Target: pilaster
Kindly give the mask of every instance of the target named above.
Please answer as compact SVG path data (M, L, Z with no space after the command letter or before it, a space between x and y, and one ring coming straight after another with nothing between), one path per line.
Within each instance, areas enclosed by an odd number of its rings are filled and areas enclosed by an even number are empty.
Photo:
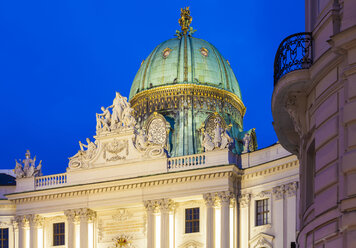
M30 214L32 215L27 215L26 217L29 222L30 232L30 248L38 248L39 246L39 242L41 242L42 244L43 240L43 235L42 237L39 237L38 233L38 229L42 227L43 227L43 223L44 221L43 217L40 216L35 214ZM42 238L42 242L39 240L40 238L41 240Z
M174 232L174 230L170 230L169 215L174 212L175 205L173 200L169 199L162 199L158 202L161 214L161 238L160 243L161 241L161 247L169 247L170 241L170 232Z
M16 216L15 219L16 223L17 221L18 229L18 240L19 248L26 248L26 239L27 241L26 234L26 230L28 226L28 224L27 220L25 216Z
M150 200L148 200L144 202L144 205L146 209L147 213L147 248L155 248L156 240L155 241L156 233L156 223L155 212L159 211L158 210L158 205L156 201Z
M67 242L68 248L76 248L76 224L78 221L78 217L75 210L66 210L64 213L67 219L68 227L68 235Z
M80 248L87 248L89 247L88 224L91 220L92 222L96 215L96 214L93 210L86 208L82 208L78 210L76 210L77 215L79 216L80 224Z
M275 237L275 241L276 247L285 247L285 243L286 239L285 237L286 231L285 233L284 219L285 221L287 216L286 216L284 204L284 195L285 191L284 189L284 185L279 185L281 186L274 187L272 193L273 191L273 206L272 221L276 236Z
M250 219L249 213L250 205L250 201L251 197L250 194L243 194L239 196L240 214L240 223L239 227L240 233L240 247L248 247L249 245L249 238L250 229L249 231L250 225L249 221Z
M206 248L214 248L214 244L215 230L214 231L215 223L214 224L215 216L214 206L215 200L215 194L213 193L205 193L207 194L203 194L203 196L206 206L206 212L207 210L206 217Z
M224 247L229 248L230 246L230 199L231 201L233 195L232 192L228 191L218 192L218 196L220 200L221 206L221 247Z

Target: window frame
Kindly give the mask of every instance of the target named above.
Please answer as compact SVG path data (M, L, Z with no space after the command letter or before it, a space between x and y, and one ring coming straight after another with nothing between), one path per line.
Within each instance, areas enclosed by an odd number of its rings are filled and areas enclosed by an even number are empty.
M9 248L9 228L7 227L3 228L0 228L0 248ZM7 235L5 239L4 237L4 233L5 229L7 231ZM4 246L4 242L6 242L6 246Z
M185 208L184 213L185 216L184 221L184 233L186 234L199 233L200 231L200 207L195 207L191 208ZM191 219L188 219L187 216L187 211L191 211ZM191 228L190 232L187 227L188 222L190 225L191 224L190 228ZM194 210L197 210L197 213L194 213ZM197 214L197 218L195 218L196 216Z
M270 209L269 198L264 198L262 199L256 199L255 202L255 225L256 227L265 225L270 224ZM258 203L261 202L263 203L261 207L262 207L262 211L259 212L259 207ZM262 222L259 222L259 221L258 217L261 216L262 214Z
M65 222L55 222L57 223L53 223L53 246L64 246L65 244ZM63 225L63 232L61 232L61 227L59 227L57 228L58 225ZM61 238L63 235L63 243L61 243ZM57 241L56 237L60 237L59 238ZM56 231L57 230L60 232L56 233Z

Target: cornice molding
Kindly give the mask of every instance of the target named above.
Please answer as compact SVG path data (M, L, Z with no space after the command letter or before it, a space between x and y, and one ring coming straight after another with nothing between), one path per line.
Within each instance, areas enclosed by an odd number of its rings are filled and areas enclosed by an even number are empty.
M239 177L238 173L234 170L230 171L226 171L214 172L204 174L200 174L188 176L184 176L166 179L160 179L152 180L144 182L137 182L129 183L131 182L124 183L120 185L115 184L107 186L99 186L95 188L89 189L82 189L64 192L49 193L44 195L30 196L22 195L24 196L14 196L14 199L9 199L15 204L20 204L37 201L43 201L48 200L83 196L95 194L109 193L132 189L139 189L152 187L166 185L170 185L178 183L182 183L200 181L205 181L210 179L225 178L229 178L234 181L236 177ZM24 193L25 194L30 194L34 192Z
M280 173L285 170L288 169L293 169L300 166L298 160L296 160L294 161L278 165L267 169L246 174L242 175L242 181L245 180L250 180L275 174ZM248 168L244 169L246 170L250 169Z

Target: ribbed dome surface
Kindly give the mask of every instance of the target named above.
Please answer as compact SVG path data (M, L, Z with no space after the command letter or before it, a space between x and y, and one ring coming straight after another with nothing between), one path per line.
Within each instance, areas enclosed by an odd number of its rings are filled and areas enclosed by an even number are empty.
M158 45L144 61L138 71L133 82L130 93L130 100L136 94L147 89L161 86L165 86L184 83L185 84L195 84L211 86L226 90L236 94L241 100L241 95L239 86L235 76L229 64L212 44L204 40L188 36L182 36L180 39L176 38L168 40Z

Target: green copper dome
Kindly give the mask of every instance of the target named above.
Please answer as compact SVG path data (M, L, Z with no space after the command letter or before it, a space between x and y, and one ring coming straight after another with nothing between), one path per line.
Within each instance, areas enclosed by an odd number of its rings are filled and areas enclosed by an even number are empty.
M170 39L158 45L142 63L136 75L131 88L130 95L130 100L138 93L148 89L163 86L170 86L178 84L193 84L210 86L229 91L235 94L241 99L241 95L239 86L235 76L228 62L212 44L204 40L185 35L178 38Z

